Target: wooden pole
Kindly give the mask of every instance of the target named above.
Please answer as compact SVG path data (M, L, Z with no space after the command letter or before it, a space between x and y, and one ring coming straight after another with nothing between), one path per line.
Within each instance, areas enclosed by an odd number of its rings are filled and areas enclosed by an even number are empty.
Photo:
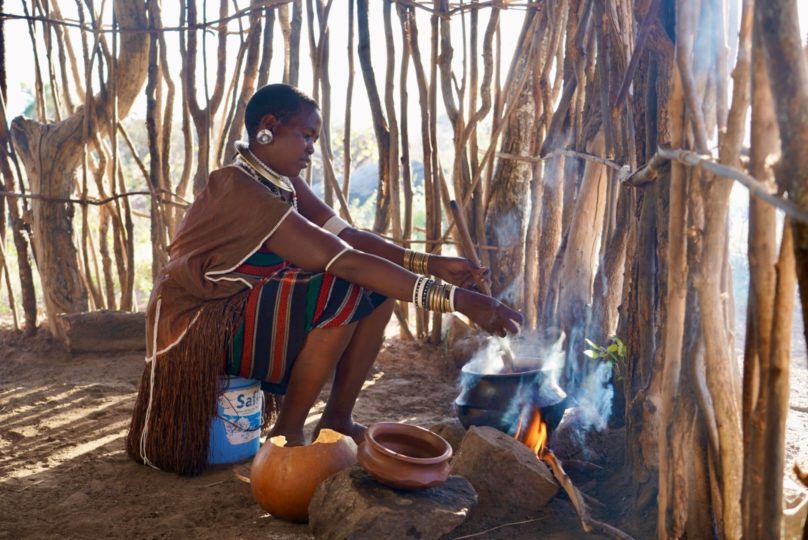
M474 264L479 267L480 261L469 232L465 218L459 207L458 203L454 200L450 200L450 206L454 220L457 228L460 245L463 256L470 260ZM481 292L491 297L491 290L487 283L480 275L475 274L475 280Z
M450 200L450 207L456 227L461 250L464 256L472 262L475 266L480 267L480 261L469 232L465 218L458 204L455 200ZM510 347L509 342L501 338L497 338L502 349L503 373L511 373L514 371L513 360L513 354ZM473 275L480 291L491 297L491 288L478 272Z

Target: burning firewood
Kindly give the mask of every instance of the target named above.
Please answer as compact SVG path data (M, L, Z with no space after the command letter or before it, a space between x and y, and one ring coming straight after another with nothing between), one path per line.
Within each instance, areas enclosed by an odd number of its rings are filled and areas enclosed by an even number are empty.
M525 430L521 427L526 424L521 417L514 437L533 450L539 459L549 467L559 484L565 491L569 497L577 513L583 530L588 533L596 533L623 540L628 540L634 538L619 529L591 517L585 504L583 494L577 489L557 458L550 448L546 446L548 435L547 424L542 420L539 408L535 407Z
M568 495L575 508L584 531L588 533L592 532L605 535L614 538L626 540L633 539L633 537L615 527L595 519L590 516L584 503L582 495L573 484L571 480L564 470L554 453L548 448L542 450L540 459L548 465L556 479Z

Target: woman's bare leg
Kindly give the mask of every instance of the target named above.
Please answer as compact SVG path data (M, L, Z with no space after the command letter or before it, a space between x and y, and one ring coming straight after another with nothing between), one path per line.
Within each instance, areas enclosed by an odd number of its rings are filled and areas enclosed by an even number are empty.
M268 436L285 435L288 445L306 444L303 431L305 421L324 384L334 371L334 367L343 355L353 335L357 329L357 323L336 328L326 329L313 329L307 336L303 346L292 368L290 379L277 419Z
M356 400L370 369L376 358L383 342L385 329L393 311L394 300L388 299L373 311L370 315L359 321L357 327L337 365L331 392L322 416L314 431L313 438L315 438L321 428L330 428L353 437L358 444L364 437L365 427L352 421L352 413Z

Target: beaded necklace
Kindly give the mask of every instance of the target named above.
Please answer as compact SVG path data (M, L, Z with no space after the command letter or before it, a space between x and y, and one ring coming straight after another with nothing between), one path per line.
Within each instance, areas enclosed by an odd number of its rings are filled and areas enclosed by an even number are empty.
M248 144L238 140L235 144L238 154L235 161L238 166L245 170L252 178L261 183L271 191L283 199L283 193L291 193L293 206L297 211L297 193L291 181L288 177L281 175L273 170L257 157L249 148Z

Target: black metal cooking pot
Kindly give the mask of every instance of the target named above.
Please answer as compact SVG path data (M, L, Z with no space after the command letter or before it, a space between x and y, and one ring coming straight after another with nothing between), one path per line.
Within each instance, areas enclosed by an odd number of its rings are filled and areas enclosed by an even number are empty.
M465 427L476 426L490 426L507 433L513 429L523 406L533 405L539 408L550 429L554 428L560 420L567 405L566 393L558 386L551 374L551 370L546 368L532 369L507 373L478 373L465 366L461 371L461 382L462 390L454 403L458 418Z

